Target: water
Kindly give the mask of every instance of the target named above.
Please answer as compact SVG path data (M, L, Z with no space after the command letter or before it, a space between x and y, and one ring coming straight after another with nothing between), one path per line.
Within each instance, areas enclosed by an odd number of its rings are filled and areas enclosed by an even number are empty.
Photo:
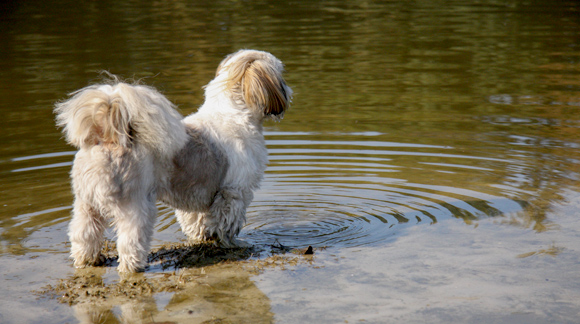
M298 265L292 270L273 270L240 279L252 289L248 296L264 303L266 311L241 318L215 309L228 309L229 302L197 302L195 290L176 296L160 295L147 306L152 317L177 321L175 307L195 307L196 312L251 322L338 322L364 319L370 322L544 322L573 323L577 320L580 299L578 202L580 101L580 6L574 1L406 1L378 2L356 1L295 1L284 5L274 1L93 2L84 4L61 0L48 3L13 1L0 5L0 97L2 155L0 159L0 270L2 274L0 322L41 322L40 310L48 322L80 321L82 312L47 298L38 301L31 291L75 273L67 257L69 246L66 235L72 200L68 176L74 152L55 127L51 107L66 94L98 79L100 69L141 80L162 90L187 115L203 102L202 86L209 81L222 57L242 47L271 51L287 65L287 80L296 93L293 105L282 122L265 124L270 163L262 186L248 212L248 222L240 238L261 247L277 242L291 247L319 247L312 263ZM183 240L171 209L161 205L154 245ZM130 316L117 308L100 312L112 321ZM210 274L227 284L239 280L217 270ZM115 271L108 268L103 276L114 279Z

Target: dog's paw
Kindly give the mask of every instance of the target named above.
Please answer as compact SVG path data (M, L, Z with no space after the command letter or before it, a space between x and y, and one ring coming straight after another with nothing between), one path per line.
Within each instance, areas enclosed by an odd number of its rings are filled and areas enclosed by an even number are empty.
M131 264L126 262L121 262L117 268L118 272L123 273L132 273L141 272L145 271L146 266L140 266L135 264Z
M105 264L106 258L103 254L99 253L95 258L85 259L78 259L80 258L75 259L74 263L74 267L77 268L84 268L90 266L102 266Z
M101 266L105 265L106 260L106 256L100 253L95 260L92 265L93 266Z

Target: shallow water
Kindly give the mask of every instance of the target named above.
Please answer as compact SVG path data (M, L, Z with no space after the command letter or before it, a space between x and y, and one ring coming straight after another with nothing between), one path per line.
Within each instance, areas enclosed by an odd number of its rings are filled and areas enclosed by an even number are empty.
M85 4L60 0L47 3L13 1L1 4L0 96L2 154L0 158L0 270L1 276L0 322L82 322L88 313L104 322L209 320L212 316L234 322L327 323L364 320L375 323L453 322L576 323L580 307L578 184L580 148L580 5L571 1L404 1L382 2L352 1L297 1L284 5L274 1L93 2ZM148 303L105 307L71 307L31 292L75 273L67 257L69 247L66 234L72 204L68 175L74 153L54 126L52 105L68 93L98 79L100 69L157 86L188 115L204 101L201 87L210 81L221 58L242 47L271 51L287 65L287 80L295 92L294 103L282 122L265 124L270 163L262 186L248 212L248 222L240 237L261 248L277 243L296 248L317 247L314 258L283 270L274 267L259 274L231 274L227 268L209 267L203 278L219 287L212 291L192 289L180 294L157 294ZM161 205L154 245L184 240L169 208ZM110 281L119 280L114 268L106 268L99 275ZM163 276L163 270L153 267L144 276ZM259 307L237 308L232 306L242 301Z

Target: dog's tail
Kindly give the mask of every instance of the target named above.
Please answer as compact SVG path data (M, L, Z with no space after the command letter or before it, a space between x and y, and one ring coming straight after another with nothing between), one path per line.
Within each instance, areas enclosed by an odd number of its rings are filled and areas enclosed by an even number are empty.
M152 151L165 156L172 155L185 144L187 137L184 126L181 122L182 117L177 111L172 103L154 88L142 85L131 85L114 79L110 84L94 85L86 87L70 94L70 98L55 105L56 120L57 126L62 127L67 141L78 148L85 148L97 145L105 145L112 148L119 147L129 148L135 145L142 145Z

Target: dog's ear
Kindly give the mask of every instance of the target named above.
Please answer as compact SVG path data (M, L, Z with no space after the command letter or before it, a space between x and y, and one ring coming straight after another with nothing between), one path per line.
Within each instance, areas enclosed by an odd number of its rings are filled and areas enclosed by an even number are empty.
M290 102L291 95L282 75L283 69L281 63L269 53L254 51L249 51L240 54L227 57L220 65L218 72L222 69L226 69L228 73L227 88L232 89L241 88L241 93L245 102L250 108L262 111L264 115L268 116L272 115L274 116L281 115L287 109Z

